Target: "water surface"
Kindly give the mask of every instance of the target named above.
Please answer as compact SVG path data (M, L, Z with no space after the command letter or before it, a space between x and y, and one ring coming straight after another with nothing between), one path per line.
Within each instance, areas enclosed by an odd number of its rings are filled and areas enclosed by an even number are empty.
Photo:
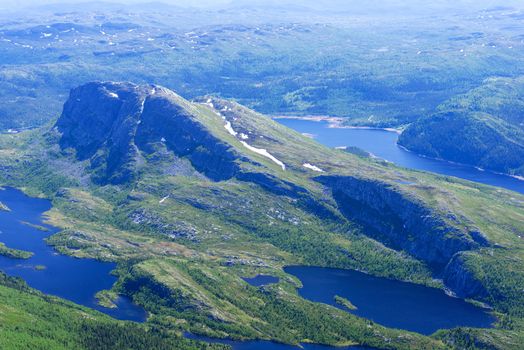
M319 142L329 147L354 146L369 152L380 158L390 161L400 166L408 168L427 171L461 178L481 183L504 188L518 192L524 193L524 181L509 176L481 170L471 166L457 164L423 157L407 151L397 145L398 134L384 130L337 128L328 128L329 124L325 121L319 122L307 120L289 119L277 119L278 122L299 132L312 135Z
M489 328L495 320L493 316L483 309L466 302L461 299L449 296L439 289L372 276L357 271L314 267L294 266L285 268L286 272L299 278L303 285L299 292L302 297L309 300L329 304L388 327L408 330L428 335L440 329L447 329L462 326L481 328ZM344 297L358 308L355 310L349 310L335 302L335 295Z
M12 188L6 188L0 191L0 201L9 207L11 211L0 211L0 241L10 248L19 249L35 253L30 259L12 259L0 255L0 269L9 275L23 278L30 286L47 294L51 294L100 311L118 319L137 321L144 321L147 315L143 309L133 304L127 297L120 296L115 304L119 307L115 309L104 308L98 305L95 295L98 291L111 288L116 281L116 277L110 274L117 264L102 262L92 259L79 259L59 254L51 247L46 244L44 239L58 232L57 228L43 223L43 213L51 209L51 204L48 200L28 197L20 191ZM41 230L27 224L43 226L47 231Z
M279 282L279 278L274 276L266 275L258 275L252 278L243 278L243 280L250 284L250 285L258 287L260 286L264 286L270 284L278 283Z

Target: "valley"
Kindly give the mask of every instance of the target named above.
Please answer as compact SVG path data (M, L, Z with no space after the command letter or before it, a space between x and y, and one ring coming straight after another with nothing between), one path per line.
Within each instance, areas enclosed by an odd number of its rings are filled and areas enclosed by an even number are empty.
M343 118L343 125L406 129L399 143L415 153L522 177L522 104L521 83L524 72L520 63L523 50L522 8L515 0L503 7L459 2L449 6L440 2L423 10L410 3L402 10L388 5L389 11L334 11L311 3L306 7L286 6L236 5L223 8L188 8L157 3L148 6L108 4L97 6L64 4L41 6L0 16L0 51L2 58L0 69L0 131L13 132L43 125L57 116L70 89L91 80L127 80L139 83L156 83L175 90L189 100L207 94L233 99L259 112L274 115L325 115ZM455 130L461 130L464 138L454 139Z
M210 97L189 102L164 87L123 83L90 83L73 90L60 118L52 125L26 132L0 136L1 184L24 189L26 193L51 199L53 205L45 222L61 230L47 240L57 251L70 256L116 262L116 282L104 296L105 304L120 293L150 313L145 325L181 336L186 332L216 338L271 340L288 344L362 345L378 348L444 349L458 343L503 344L506 349L520 341L520 286L524 273L515 261L521 258L522 207L524 199L517 193L453 178L406 170L376 159L365 158L324 146L237 103ZM440 331L430 336L388 328L329 305L309 302L296 291L302 282L285 272L286 265L316 266L359 270L375 276L440 288L446 286L459 296L490 304L497 319L492 329L461 328ZM250 286L243 278L260 274L279 277L279 282L260 287Z
M518 0L441 0L423 3L413 0L304 0L299 3L288 0L187 0L143 3L139 0L109 2L0 0L0 349L12 350L261 350L520 350L524 341L524 49L524 5Z
M399 136L395 131L375 129L359 129L340 127L333 127L330 122L299 119L293 119L282 118L275 119L280 123L301 133L331 148L346 148L346 151L365 157L376 157L393 163L399 166L411 169L431 172L447 176L451 176L471 181L504 188L515 192L524 193L524 181L518 178L475 167L452 162L424 157L408 151L397 144Z

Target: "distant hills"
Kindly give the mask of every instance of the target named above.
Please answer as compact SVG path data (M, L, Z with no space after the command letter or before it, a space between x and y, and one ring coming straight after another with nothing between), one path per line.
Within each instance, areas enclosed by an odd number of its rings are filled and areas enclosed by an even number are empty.
M420 119L409 126L401 135L399 139L399 144L417 153L436 158L444 159L512 175L524 176L524 77L514 79L506 78L494 78L488 79L479 87L472 90L465 94L453 98L439 106L437 114Z

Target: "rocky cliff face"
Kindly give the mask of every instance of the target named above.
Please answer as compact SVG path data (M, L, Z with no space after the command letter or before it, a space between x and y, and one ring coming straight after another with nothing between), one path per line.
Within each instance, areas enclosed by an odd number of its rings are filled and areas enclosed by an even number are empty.
M60 145L63 149L70 148L75 149L78 160L88 160L93 171L93 179L99 183L124 183L133 178L140 167L142 155L154 152L157 147L163 145L177 156L189 159L194 168L213 180L221 180L231 178L238 170L236 160L242 158L233 148L212 135L203 124L198 122L180 97L167 89L149 85L139 86L128 83L96 83L87 84L72 90L69 98L64 107L62 114L55 126L61 134Z
M474 230L470 231L452 222L413 196L407 194L386 183L374 180L347 176L322 176L315 178L330 189L339 210L324 203L309 193L306 187L282 178L259 163L250 154L232 146L231 140L214 135L220 135L213 127L224 127L225 120L210 122L200 114L197 104L193 104L164 88L149 85L139 86L128 83L90 83L73 90L56 125L60 138L60 145L63 150L73 149L78 160L86 162L94 181L102 184L111 183L116 184L129 182L144 170L152 156L165 152L172 154L190 168L212 180L217 181L232 179L253 183L274 194L293 198L297 206L307 210L320 218L337 221L344 215L349 220L362 226L366 234L397 250L402 250L426 262L442 274L447 285L461 296L482 295L481 286L468 269L461 253L490 244L481 232ZM147 213L137 213L133 220L149 220ZM191 236L191 232L182 229L187 238ZM181 230L169 228L173 233ZM185 168L185 173L192 173Z
M317 179L330 188L341 212L349 219L364 226L366 234L378 240L395 249L403 250L435 267L439 270L443 269L458 252L471 250L488 243L480 232L476 231L472 234L448 223L436 212L415 199L406 196L388 184L373 180L339 176L322 176Z
M486 290L480 281L475 276L473 272L468 267L466 260L466 256L467 252L462 252L456 254L447 265L444 271L443 278L445 284L449 288L458 296L462 298L482 298L488 295L487 294Z

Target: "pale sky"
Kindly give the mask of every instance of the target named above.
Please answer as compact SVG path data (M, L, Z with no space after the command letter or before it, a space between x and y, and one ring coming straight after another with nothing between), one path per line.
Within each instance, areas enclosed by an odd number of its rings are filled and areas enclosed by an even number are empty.
M302 0L298 1L292 0L98 0L97 2L132 4L154 2L164 3L181 6L210 7L219 7L230 4L240 4L244 6L265 4L276 5L286 4L287 5L307 6L312 8L347 9L366 7L367 9L378 8L384 9L397 7L400 8L424 9L433 8L460 7L472 9L486 8L496 6L511 6L520 8L524 8L524 1L520 0ZM23 7L30 7L49 4L53 4L66 3L71 4L88 2L93 3L93 1L83 0L0 0L0 9L15 9Z

